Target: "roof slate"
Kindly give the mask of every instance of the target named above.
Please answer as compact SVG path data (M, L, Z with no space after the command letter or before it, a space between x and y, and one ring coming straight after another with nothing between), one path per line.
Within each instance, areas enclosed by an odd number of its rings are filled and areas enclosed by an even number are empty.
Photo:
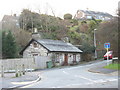
M79 10L89 15L95 15L99 16L99 15L111 17L113 16L108 13L100 12L99 12L87 10Z
M41 40L36 40L37 42L41 44L50 51L53 52L76 52L78 53L83 52L81 50L69 43L66 43L62 41L58 40L57 40L43 39Z

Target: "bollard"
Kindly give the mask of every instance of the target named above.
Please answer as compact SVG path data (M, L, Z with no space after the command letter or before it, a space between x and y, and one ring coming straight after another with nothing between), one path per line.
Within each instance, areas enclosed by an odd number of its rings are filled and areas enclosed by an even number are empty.
M22 67L23 75L25 75L25 67L23 63Z
M2 72L1 77L4 77L4 68L2 64L1 69L1 74Z
M16 70L15 77L19 77L17 65L16 66Z
M19 75L22 76L22 69L21 71L22 65L19 65Z

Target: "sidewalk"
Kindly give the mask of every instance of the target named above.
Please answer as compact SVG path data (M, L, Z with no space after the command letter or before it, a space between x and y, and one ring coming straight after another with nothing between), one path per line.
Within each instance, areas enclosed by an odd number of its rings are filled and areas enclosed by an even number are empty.
M114 75L118 75L118 70L111 69L107 69L103 67L107 65L106 64L102 64L102 65L91 68L87 71L91 72L96 73L108 74ZM114 73L115 74L113 74L113 73Z
M26 74L19 77L15 77L15 73L5 73L5 77L3 78L0 77L0 85L2 85L2 88L13 88L20 87L26 85L28 85L35 82L39 81L41 79L39 75L40 75L40 71L35 71L33 72L27 72ZM1 86L0 88L1 90Z

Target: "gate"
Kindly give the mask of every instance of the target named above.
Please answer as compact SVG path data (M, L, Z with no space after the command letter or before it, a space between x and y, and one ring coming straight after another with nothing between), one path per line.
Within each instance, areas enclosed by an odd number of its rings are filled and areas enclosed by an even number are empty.
M47 68L47 62L50 61L51 61L49 57L45 56L37 56L33 57L35 58L36 69L43 69Z

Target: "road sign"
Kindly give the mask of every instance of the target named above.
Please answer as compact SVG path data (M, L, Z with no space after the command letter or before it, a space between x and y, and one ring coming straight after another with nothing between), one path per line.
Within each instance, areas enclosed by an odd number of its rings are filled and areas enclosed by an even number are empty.
M108 48L106 49L110 48L110 43L105 43L104 46L104 48Z

